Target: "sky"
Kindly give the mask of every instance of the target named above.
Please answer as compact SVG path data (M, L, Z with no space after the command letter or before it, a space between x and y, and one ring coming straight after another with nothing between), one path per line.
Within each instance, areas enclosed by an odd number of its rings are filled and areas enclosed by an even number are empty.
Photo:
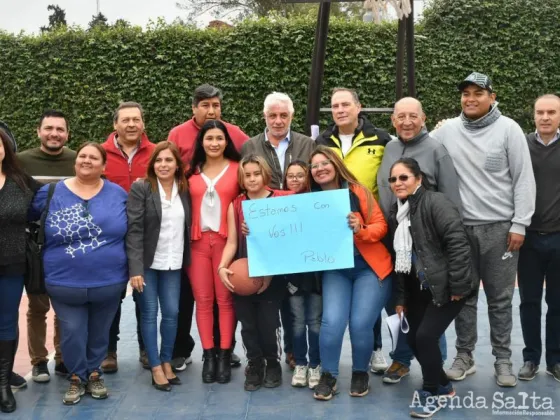
M0 29L14 33L18 33L23 30L28 33L38 33L40 27L48 25L48 17L50 13L47 9L48 4L55 4L65 10L68 24L76 24L85 28L96 13L97 0L0 0L2 19L0 19ZM177 0L99 0L101 12L107 17L110 23L120 18L124 19L135 25L146 26L150 19L155 20L160 16L170 23L177 17L186 18L186 12L176 7ZM197 23L202 26L206 24L213 18L207 15L200 18ZM416 0L416 15L423 5L424 1Z
M47 9L48 4L55 4L65 10L68 24L76 24L85 28L91 19L96 13L96 0L0 0L2 18L0 22L0 29L18 34L22 29L29 33L37 33L40 27L48 25L48 17L50 13ZM99 0L101 12L108 18L109 22L122 18L136 25L145 26L150 19L155 20L159 17L163 17L166 21L171 22L178 17L185 18L187 13L176 7L177 0ZM200 23L206 23L211 20L210 16L202 17Z

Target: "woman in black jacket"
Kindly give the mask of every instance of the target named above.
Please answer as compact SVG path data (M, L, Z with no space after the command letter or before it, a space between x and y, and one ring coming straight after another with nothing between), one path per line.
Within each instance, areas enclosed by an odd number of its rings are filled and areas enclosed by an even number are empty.
M136 182L132 185L127 204L128 230L126 243L131 285L138 294L141 312L141 328L152 373L152 384L158 390L169 391L172 385L180 385L180 380L172 371L171 362L177 327L181 281L181 270L190 263L190 241L189 228L191 221L191 212L187 181L184 175L184 167L177 147L171 142L160 142L154 150L148 164L146 179ZM159 352L157 346L157 324L158 300L161 307L162 319L160 327L161 341L161 348Z
M455 392L443 369L438 340L463 307L465 302L464 298L472 292L474 286L469 243L457 208L441 193L426 190L422 185L423 177L417 161L409 158L402 158L394 163L390 172L389 184L398 201L391 211L390 224L394 237L396 283L396 312L401 316L406 313L409 325L408 342L421 366L423 375L423 389L415 392L411 417L429 418L441 408L439 397L452 397Z
M16 402L11 390L10 383L17 345L19 306L23 292L26 263L25 249L26 245L26 229L28 209L34 194L40 185L24 173L17 161L15 153L15 143L5 130L0 128L0 276L0 411L9 413L16 409Z

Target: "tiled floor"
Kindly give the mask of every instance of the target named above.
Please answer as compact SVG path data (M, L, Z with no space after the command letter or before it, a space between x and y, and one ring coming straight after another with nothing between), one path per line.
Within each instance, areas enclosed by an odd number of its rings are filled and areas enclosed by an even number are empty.
M77 406L65 407L60 400L68 382L55 376L49 384L41 385L30 382L28 389L16 393L18 410L10 415L0 414L0 419L135 419L262 419L266 420L309 419L407 419L413 391L422 384L418 364L413 363L412 374L397 385L384 385L378 376L371 376L371 393L363 398L351 398L348 394L351 364L349 337L345 339L341 363L340 394L329 402L314 401L308 389L294 389L289 385L290 373L286 366L284 370L284 385L276 389L262 389L251 394L243 390L243 368L234 369L232 383L225 385L204 385L201 381L201 350L198 344L194 356L194 363L180 375L184 385L174 387L171 393L158 392L151 387L149 372L142 369L137 360L133 307L132 299L128 297L124 304L119 352L120 372L106 377L106 382L111 391L108 400L96 401L86 396ZM503 389L496 386L493 375L493 357L491 353L485 298L481 296L478 322L480 335L476 356L478 373L455 385L461 404L468 406L470 394L475 403L484 405L488 408L448 408L439 412L434 418L463 419L485 419L498 418L504 414L493 413L492 404L499 407L509 397L508 404L516 406L521 412L508 414L516 419L546 417L522 412L538 409L530 398L533 394L542 399L537 403L542 405L544 396L550 398L554 414L546 418L558 418L560 414L560 384L544 373L544 368L534 381L525 383L521 382L514 389ZM514 302L514 330L512 336L514 371L519 369L521 362L522 338L519 323L518 296ZM450 357L454 356L454 328L447 332ZM389 339L384 330L385 353L390 345ZM523 402L523 392L529 395Z

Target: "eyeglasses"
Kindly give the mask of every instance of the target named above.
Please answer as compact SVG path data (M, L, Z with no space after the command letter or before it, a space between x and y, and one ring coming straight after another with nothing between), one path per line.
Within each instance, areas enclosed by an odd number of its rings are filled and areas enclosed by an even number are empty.
M291 181L296 180L296 179L301 181L301 180L305 179L305 175L303 174L298 174L294 175L288 175L287 174L286 179Z
M402 182L404 182L408 181L409 178L414 178L414 176L403 174L402 174L397 177L393 176L388 178L388 182L391 184L395 183L397 180L397 179Z
M310 165L310 167L312 170L315 169L323 168L328 166L332 162L329 160L325 160L321 162L319 162L315 164Z

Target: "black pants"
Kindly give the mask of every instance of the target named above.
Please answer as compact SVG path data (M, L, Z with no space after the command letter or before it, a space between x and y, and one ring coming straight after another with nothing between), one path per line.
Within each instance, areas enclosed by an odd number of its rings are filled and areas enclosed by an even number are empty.
M189 279L184 270L182 270L181 285L177 331L173 353L173 358L177 358L179 357L186 358L190 357L195 345L195 343L190 333L193 319L194 299Z
M525 345L523 352L524 361L530 361L539 366L542 353L541 326L541 313L542 307L543 285L546 277L546 293L545 298L548 308L546 316L546 353L545 357L547 366L551 368L560 362L560 233L540 234L536 232L528 231L523 245L520 250L518 266L518 279L520 298L520 314L522 331Z
M376 351L382 349L382 334L381 330L382 324L382 315L380 314L374 326L374 351Z
M256 295L252 296L242 296L234 295L234 302L235 312L238 320L241 324L241 334L246 352L247 359L251 360L263 357L270 360L271 359L278 360L280 356L279 341L279 332L280 324L279 313L281 301L277 300L268 300Z
M410 299L407 304L407 318L410 328L407 335L408 343L421 366L423 377L423 389L437 395L438 385L447 385L449 381L442 365L442 357L439 345L439 339L464 306L466 300L452 301L440 307L435 306L432 300L432 293L428 290L419 290L419 287L410 287Z
M119 339L120 329L121 309L123 300L126 296L126 287L121 296L121 301L118 308L110 328L109 339L108 352L117 352L117 343ZM140 327L140 321L141 315L139 305L133 293L133 298L135 305L136 327L139 350L143 351L145 347L142 337Z

